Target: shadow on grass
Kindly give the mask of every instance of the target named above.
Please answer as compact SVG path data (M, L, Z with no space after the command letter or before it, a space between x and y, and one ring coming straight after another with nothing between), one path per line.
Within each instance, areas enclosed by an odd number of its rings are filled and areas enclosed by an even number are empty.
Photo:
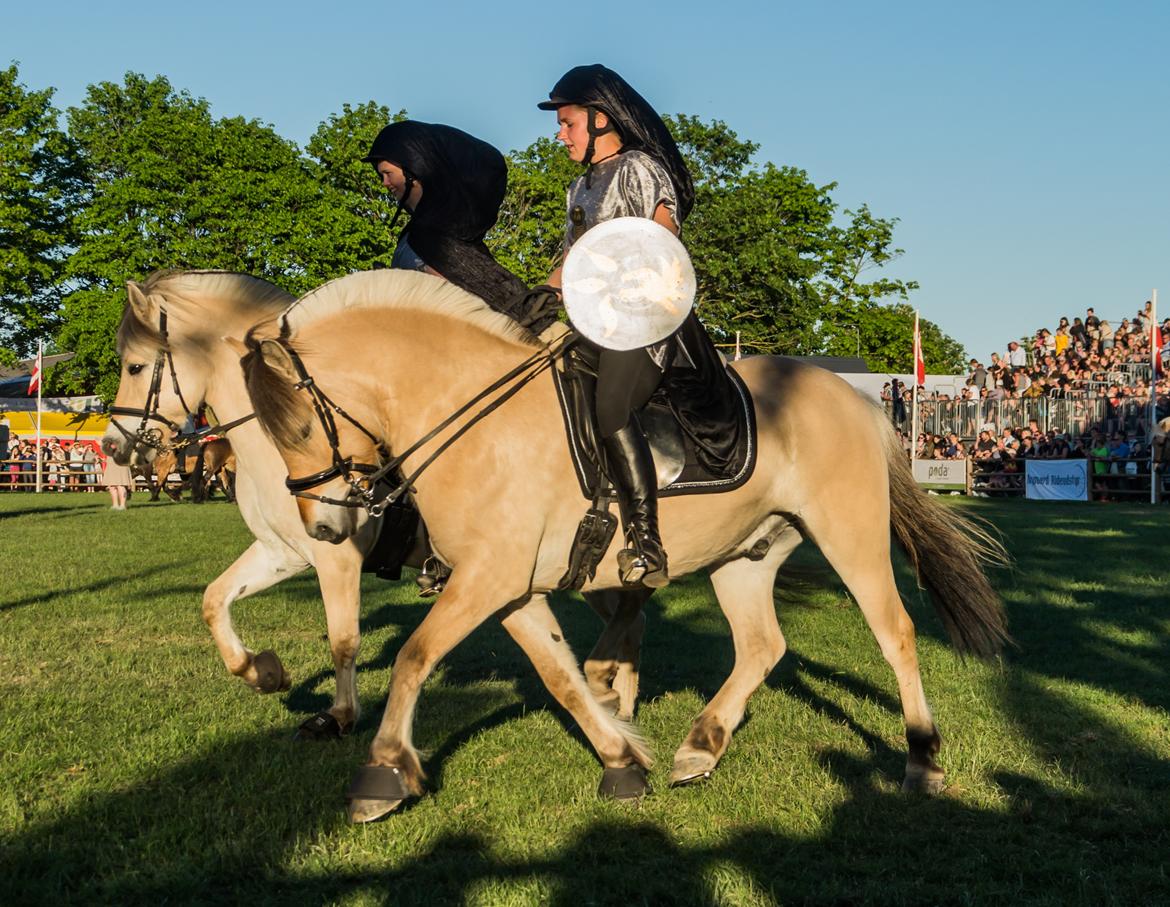
M84 585L49 591L8 602L0 602L0 613L23 607L48 603L63 598L71 598L79 594L99 592L113 587L124 586L127 582L127 577L120 575L94 581ZM134 574L133 579L139 580L145 577L171 573L175 569L186 566L182 561L177 560L140 570Z
M432 835L411 813L362 830L347 829L340 808L345 779L361 758L359 742L308 748L262 734L230 742L161 773L149 784L80 801L57 820L9 837L0 862L0 899L5 903L210 903L241 902L307 904L359 900L390 905L522 901L559 905L775 902L794 903L977 903L997 897L1017 902L1101 904L1155 902L1164 885L1170 832L1157 806L1116 799L1110 790L1071 794L1009 770L995 776L1004 800L1000 809L974 808L949 795L931 799L900 795L889 788L885 751L862 756L830 749L819 756L820 769L843 794L813 831L800 836L757 823L686 844L632 807L618 808L575 833L532 845L532 854L496 853L497 842L481 833L455 829ZM448 691L439 706L468 728L443 744L442 752L458 747L469 735L515 711L476 691ZM360 870L340 855L354 846L379 855L377 868ZM701 800L710 790L690 788L656 794L663 799ZM307 849L328 855L305 864Z

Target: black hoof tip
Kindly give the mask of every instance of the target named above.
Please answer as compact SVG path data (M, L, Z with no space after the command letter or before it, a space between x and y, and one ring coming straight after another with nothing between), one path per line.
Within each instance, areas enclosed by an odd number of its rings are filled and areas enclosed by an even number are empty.
M651 791L646 769L640 765L635 764L627 766L605 769L598 789L598 796L604 799L625 800L639 799Z
M342 727L335 717L328 712L321 712L309 718L298 727L293 739L297 741L309 741L332 740L340 739L348 733L352 725Z

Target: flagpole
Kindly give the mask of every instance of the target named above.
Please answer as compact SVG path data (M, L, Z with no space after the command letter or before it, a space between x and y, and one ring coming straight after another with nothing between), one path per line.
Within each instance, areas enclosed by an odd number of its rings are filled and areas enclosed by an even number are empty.
M43 341L38 341L37 367L38 371L37 402L36 431L36 443L35 447L36 457L36 479L35 492L38 494L42 492L43 466L43 452L41 448L42 436L42 421L41 416L42 410L43 364Z
M917 456L917 440L916 436L918 420L918 362L920 354L919 346L920 342L919 331L919 314L916 309L915 313L912 372L912 408L910 434L911 460L915 460Z
M1161 339L1160 328L1157 318L1157 290L1153 288L1151 296L1151 327L1150 338L1152 371L1150 386L1149 440L1152 442L1153 433L1155 429L1157 393L1157 384L1160 364L1160 343L1155 341ZM1152 443L1150 443L1150 504L1157 504L1157 488L1158 478Z

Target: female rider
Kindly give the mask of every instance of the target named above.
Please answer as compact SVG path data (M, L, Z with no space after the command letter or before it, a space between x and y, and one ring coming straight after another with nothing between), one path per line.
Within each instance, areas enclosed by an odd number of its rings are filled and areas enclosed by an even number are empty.
M574 67L559 80L538 108L557 111L558 136L572 160L586 165L586 173L573 182L568 192L565 252L587 230L601 222L625 215L651 219L677 234L694 203L693 183L676 145L659 115L620 75L599 64ZM610 478L617 488L628 547L618 556L623 580L657 588L668 583L667 559L658 532L656 478L651 452L636 415L658 388L676 356L688 356L674 338L627 352L600 348L596 392L596 414ZM560 268L548 280L552 286L561 286Z
M390 267L426 271L444 278L483 299L492 308L515 317L528 287L493 258L482 239L495 223L506 190L507 172L503 155L491 145L450 126L406 120L390 124L380 131L364 161L373 164L383 184L398 201L391 228L405 209L412 217L400 235Z

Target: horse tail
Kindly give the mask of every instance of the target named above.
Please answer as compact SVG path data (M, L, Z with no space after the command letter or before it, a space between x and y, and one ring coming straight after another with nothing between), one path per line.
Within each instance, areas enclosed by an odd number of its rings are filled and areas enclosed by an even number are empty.
M889 476L892 532L916 571L920 586L926 588L952 642L961 653L987 658L997 655L1011 640L1001 599L988 580L986 568L1010 564L1010 555L985 524L944 506L923 492L915 480L900 442L887 421L881 417Z

